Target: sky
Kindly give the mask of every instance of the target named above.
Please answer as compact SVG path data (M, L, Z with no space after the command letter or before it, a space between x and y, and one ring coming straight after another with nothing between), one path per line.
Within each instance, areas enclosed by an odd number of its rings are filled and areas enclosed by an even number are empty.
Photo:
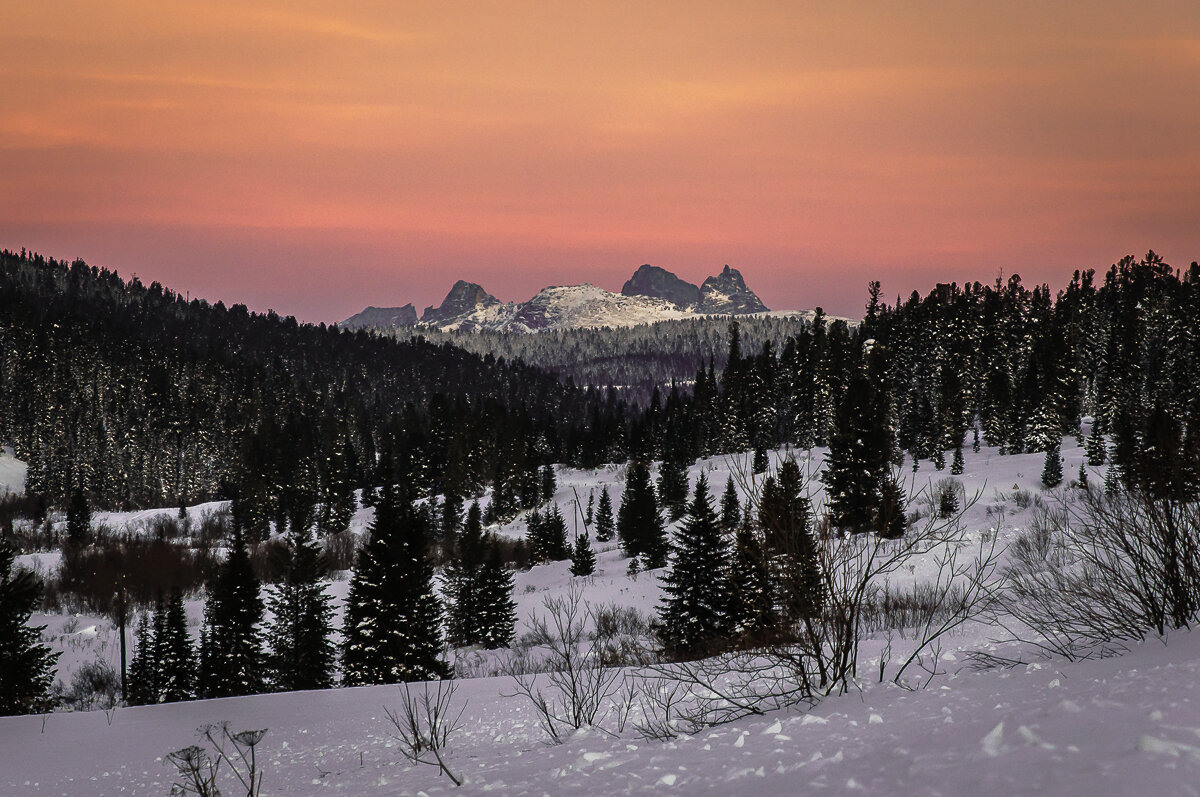
M1200 3L1190 0L795 2L408 2L105 0L0 3L0 247L78 258L199 296L331 323L364 307L438 303L457 278L477 282L504 300L526 299L544 285L591 282L614 291L646 261L698 283L728 262L770 306L859 316L871 278L891 297L946 281L991 281L1003 273L1061 288L1076 268L1099 267L1152 248L1178 268L1200 258Z

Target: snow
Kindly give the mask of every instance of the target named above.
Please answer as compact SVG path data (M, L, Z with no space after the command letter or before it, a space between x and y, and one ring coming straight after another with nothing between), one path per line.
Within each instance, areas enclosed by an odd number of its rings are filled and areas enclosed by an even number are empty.
M27 468L26 463L15 458L13 450L9 447L0 447L0 495L11 493L22 494L24 490Z
M269 727L258 753L265 766L265 794L598 794L641 793L794 795L798 793L965 794L1200 794L1200 633L1177 632L1166 642L1138 644L1126 655L1076 663L1038 657L992 627L974 624L948 638L940 660L941 675L917 692L866 677L848 694L825 699L816 705L752 717L665 742L642 739L632 731L581 731L550 747L529 702L512 695L512 681L504 676L461 679L455 701L466 706L446 763L467 782L458 790L434 767L409 765L389 734L384 709L399 705L395 686L270 695L95 712L0 718L0 795L167 794L171 782L164 754L193 743L198 725L228 720L234 729ZM968 450L960 481L967 496L978 496L964 516L969 543L992 533L1009 542L1030 528L1039 501L1054 500L1039 484L1043 454L1000 456L994 449ZM564 561L517 573L518 638L544 600L578 587L587 601L653 611L662 594L654 572L629 577L616 543L595 543L599 568L592 578L571 578ZM53 648L64 651L59 677L66 682L74 668L97 657L117 663L116 633L106 618L39 615ZM572 532L583 529L576 508L607 484L615 507L620 503L625 468L612 465L590 472L559 467L556 498ZM693 481L703 469L718 495L730 471L748 472L748 458L718 457L696 463L688 474ZM935 578L936 547L889 577L897 588ZM929 492L950 475L923 461L915 474L906 462L910 493ZM980 650L1033 662L1013 669L974 669L969 653ZM886 643L898 649L911 642L878 638L863 643L864 672L873 672ZM479 674L495 673L506 653L462 652ZM113 527L142 529L155 517L153 512L103 515ZM21 564L49 573L57 564L57 553L35 553L21 557ZM1063 445L1064 473L1076 473L1084 452L1070 439ZM795 452L809 476L818 474L824 451ZM523 517L494 530L509 537L525 533ZM347 582L334 580L327 587L340 610ZM351 524L360 531L370 523L370 510L359 510ZM195 634L201 604L188 601L189 624ZM809 482L814 503L823 501L820 481ZM195 519L218 505L188 508ZM930 510L923 494L917 507Z

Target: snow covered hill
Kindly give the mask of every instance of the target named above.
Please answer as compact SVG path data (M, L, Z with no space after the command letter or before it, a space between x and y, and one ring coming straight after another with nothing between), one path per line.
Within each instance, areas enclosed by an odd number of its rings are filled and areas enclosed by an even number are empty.
M460 672L481 676L459 679L455 707L463 706L463 727L452 739L447 764L466 781L458 790L433 767L411 765L401 756L384 712L399 705L399 690L389 686L271 695L93 712L0 718L0 795L164 795L172 784L165 754L193 743L198 725L228 720L233 729L270 728L258 752L265 768L264 793L296 795L491 794L837 794L974 795L978 796L1200 794L1200 635L1184 632L1136 646L1126 655L1078 663L1047 657L994 626L974 623L946 638L933 678L924 689L907 690L877 676L881 660L892 669L913 643L908 635L876 632L864 639L860 675L850 693L665 740L644 739L629 721L621 731L611 719L600 729L582 730L551 747L530 702L513 694L513 681L496 673L510 654L459 651ZM977 496L963 517L966 548L995 536L1002 547L1030 533L1040 509L1058 494L1039 487L1043 454L1001 455L994 448L965 452L965 472L955 478L922 460L907 487L917 494L956 479L966 496ZM593 543L599 564L593 577L572 578L564 561L517 573L518 646L544 601L577 589L591 605L612 605L651 615L662 596L659 570L632 574L615 543ZM102 617L41 615L50 643L63 652L59 678L98 656L115 664L118 649L111 623ZM579 526L577 507L606 487L619 506L626 468L612 465L593 471L558 468L556 498L572 532ZM941 547L929 549L888 578L896 586L930 583L937 577ZM731 473L748 473L746 458L715 456L688 469L692 483L703 471L718 490ZM819 475L825 451L798 452L814 505L823 501ZM149 530L154 512L104 514L96 519L115 529ZM970 655L977 651L1030 663L980 669ZM1068 439L1062 450L1065 472L1077 472L1085 453ZM22 556L23 564L49 572L56 553ZM527 531L523 516L492 530L516 538ZM348 584L335 580L326 586L341 608ZM360 532L371 522L371 510L359 510L351 525ZM192 599L187 608L193 634L198 626L201 604ZM922 495L913 508L926 514L933 508ZM216 506L191 507L197 517Z

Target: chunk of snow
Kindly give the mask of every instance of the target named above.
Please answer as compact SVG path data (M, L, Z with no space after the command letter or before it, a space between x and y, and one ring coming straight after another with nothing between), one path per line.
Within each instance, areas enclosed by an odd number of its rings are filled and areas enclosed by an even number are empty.
M990 757L996 757L1000 754L1003 736L1004 723L1002 720L998 725L993 728L988 734L984 736L980 743L983 752Z

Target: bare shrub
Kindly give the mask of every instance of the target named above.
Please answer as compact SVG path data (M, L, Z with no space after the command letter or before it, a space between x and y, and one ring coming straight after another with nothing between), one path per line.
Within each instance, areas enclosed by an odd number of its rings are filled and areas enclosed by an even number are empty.
M356 535L351 531L347 530L325 537L322 549L327 568L332 572L347 571L353 568L358 546Z
M443 756L448 748L450 739L461 727L461 717L466 706L465 702L455 713L452 703L458 685L452 681L439 681L435 685L423 684L418 694L406 683L399 685L402 697L400 710L395 712L385 707L384 711L395 732L394 738L400 743L402 753L414 764L436 765L456 786L462 785L463 780L449 769Z
M218 563L215 557L206 550L194 550L180 544L162 540L128 536L117 538L102 536L91 546L66 546L57 576L48 587L44 603L57 609L113 614L122 587L129 605L146 606L152 604L160 592L167 593L177 588L187 594L202 588Z
M595 726L603 711L611 710L609 699L619 689L619 670L603 660L601 640L587 630L595 625L595 612L583 599L579 587L573 587L565 596L546 598L543 603L545 614L531 616L530 629L522 641L544 651L542 662L545 672L538 674L518 670L514 665L511 674L515 695L522 695L531 701L539 716L539 722L553 743L560 743L570 731L586 726Z
M609 666L628 666L649 664L655 659L652 650L653 635L650 619L632 607L609 604L593 607L592 614L594 625L592 636L596 643L596 652L602 662Z
M1072 659L1104 654L1122 648L1125 643L1193 625L1200 609L1200 503L1170 499L1155 499L1142 492L1103 492L1094 488L1059 497L1053 507L1043 512L1029 544L1016 546L1007 572L1010 588L1006 609L1035 633L1031 641L1048 651Z
M119 675L113 667L103 660L99 659L82 664L72 675L70 685L62 696L62 701L77 711L87 711L97 708L108 710L117 705L121 687Z
M232 533L232 518L231 513L227 506L217 509L207 509L201 515L199 524L192 529L192 539L200 545L206 547L215 545Z
M230 771L249 797L260 797L264 772L257 766L257 748L268 729L231 732L227 722L200 727L197 732L202 744L193 745L167 754L164 760L176 768L176 777L171 789L171 795L196 795L200 797L218 797L221 793L217 780L223 764Z
M253 544L250 548L250 561L256 577L263 584L275 584L281 581L287 573L291 552L289 545L283 538L272 538L267 540Z

